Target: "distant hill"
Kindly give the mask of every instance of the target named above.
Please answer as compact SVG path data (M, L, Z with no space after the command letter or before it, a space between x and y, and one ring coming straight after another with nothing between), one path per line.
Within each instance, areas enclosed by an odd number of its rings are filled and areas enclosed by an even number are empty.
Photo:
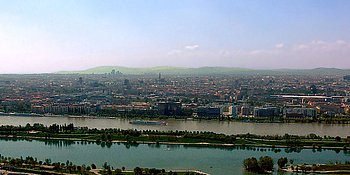
M175 74L173 75L180 74L178 75L192 74L196 75L196 74L200 75L209 74L227 74L238 73L254 71L255 70L250 69L238 68L216 67L211 67L189 68L179 67L163 66L147 68L132 68L116 66L100 66L102 67L97 67L85 70L79 71L61 71L56 73L61 74L104 74L111 73L112 70L118 71L124 74L138 75L145 74L156 74L160 73L165 74Z
M104 74L111 73L112 70L118 71L124 74L132 74L134 75L141 74L155 73L162 72L172 71L176 72L181 70L185 68L171 67L162 67L142 68L132 68L117 66L99 66L101 67L97 67L85 70L79 71L65 71L59 72L57 73L64 74Z
M350 69L345 69L333 68L329 68L319 67L321 68L307 69L284 69L274 70L277 71L291 74L308 75L346 75L350 74Z
M269 75L290 74L295 75L350 75L350 69L325 68L305 69L279 69L263 70L242 68L226 67L210 67L190 68L180 67L164 66L145 68L133 68L117 66L101 66L85 70L77 71L61 71L56 74L107 74L112 72L112 70L118 71L124 74L129 75L155 74L161 73L170 75L228 75L232 74L250 75L254 74Z

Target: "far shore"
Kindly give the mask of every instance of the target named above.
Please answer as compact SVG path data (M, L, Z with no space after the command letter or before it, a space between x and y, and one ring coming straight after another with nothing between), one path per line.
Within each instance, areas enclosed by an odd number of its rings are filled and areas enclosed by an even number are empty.
M47 114L25 113L8 113L0 112L0 116L4 116L27 117L63 117L72 118L103 119L117 119L140 120L166 120L164 121L171 120L189 120L198 121L202 120L213 121L227 121L232 122L265 123L312 123L335 124L350 124L350 117L341 118L327 119L319 119L315 120L305 119L295 119L271 120L260 118L241 116L237 118L194 118L190 116L185 117L167 116L158 116L154 117L144 116L112 116L82 115L72 115L66 114L62 115L54 114Z

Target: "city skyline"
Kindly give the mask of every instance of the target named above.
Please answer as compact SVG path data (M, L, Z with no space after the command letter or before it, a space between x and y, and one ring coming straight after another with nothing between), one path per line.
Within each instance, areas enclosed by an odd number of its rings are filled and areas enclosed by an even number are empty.
M2 62L0 66L0 73L49 73L67 70L82 70L99 66L151 67L160 66L194 67L213 66L236 67L258 69L271 69L286 68L299 69L323 67L350 68L350 37L347 32L350 25L347 21L350 17L350 2L343 0L329 1L316 1L312 0L302 1L232 1L155 1L42 1L38 0L20 1L0 1L0 58Z

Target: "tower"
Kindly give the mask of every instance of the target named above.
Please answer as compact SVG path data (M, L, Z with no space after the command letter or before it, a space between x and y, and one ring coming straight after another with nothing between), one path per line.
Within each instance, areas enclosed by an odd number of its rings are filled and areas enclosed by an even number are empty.
M232 117L236 117L237 115L236 106L235 108L234 100L232 96L230 96L231 110L230 110Z
M83 85L83 78L81 77L79 77L79 82L78 80L79 85Z

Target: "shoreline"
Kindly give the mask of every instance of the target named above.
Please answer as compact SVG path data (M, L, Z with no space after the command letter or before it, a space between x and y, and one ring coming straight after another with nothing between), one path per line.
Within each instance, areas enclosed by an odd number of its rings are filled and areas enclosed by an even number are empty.
M291 124L289 123L304 124L316 123L323 124L333 124L346 125L350 125L350 115L349 117L330 120L318 120L314 121L309 119L302 120L298 119L278 120L271 121L266 119L258 119L246 117L235 119L223 119L223 120L219 118L210 119L204 118L179 118L166 116L148 117L139 117L117 116L101 116L79 115L71 115L65 114L63 115L49 114L23 113L4 113L0 112L0 118L1 116L10 117L40 117L44 118L46 117L69 118L92 119L116 119L139 120L170 120L188 121L186 120L193 121L214 121L231 122L254 123L270 123Z
M39 163L33 158L33 161L37 162L34 165L33 162L29 163L14 164L5 160L1 158L0 169L0 174L11 174L38 175L43 173L48 174L52 174L57 175L61 174L66 175L70 175L91 173L97 175L102 175L101 172L105 172L110 171L118 172L124 174L134 173L134 170L129 170L113 169L113 167L111 171L110 167L102 168L96 168L92 169L82 168L80 169L67 172L61 171L68 168L68 165L63 165L61 164L57 166L57 163L49 163L49 165L43 165ZM192 169L161 169L167 172L174 172L184 174L191 173L195 173L199 175L211 175L208 173L204 172L200 170ZM160 171L160 169L158 168L151 168L143 167L142 166L141 171L145 171L142 169L156 169ZM19 158L13 157L6 157L9 158L13 159L17 159ZM24 162L28 160L25 160L21 159ZM72 165L75 166L77 165Z
M7 174L13 174L30 175L40 175L38 174L37 174L31 172L35 169L22 169L24 172L20 171L14 171L4 170L0 169L0 173ZM200 175L209 175L211 174L198 170L166 170L166 172L181 173L196 173ZM77 174L59 172L52 171L46 170L37 170L36 169L37 173L42 173L44 172L50 174L59 174L68 175L72 175L81 174L79 173L75 173ZM101 175L100 172L105 170L103 169L97 168L99 169L93 169L88 171L90 172L97 175ZM131 170L123 170L125 171L121 171L121 173L132 173L135 171ZM26 172L24 171L26 170L29 172Z
M280 171L293 173L297 173L316 174L350 174L350 169L342 169L341 167L337 167L337 165L335 164L291 164L287 166L287 167L279 169ZM321 168L319 168L323 166L325 167ZM298 167L298 169L294 169L297 167ZM333 166L333 170L332 168ZM321 169L323 170L320 170Z

